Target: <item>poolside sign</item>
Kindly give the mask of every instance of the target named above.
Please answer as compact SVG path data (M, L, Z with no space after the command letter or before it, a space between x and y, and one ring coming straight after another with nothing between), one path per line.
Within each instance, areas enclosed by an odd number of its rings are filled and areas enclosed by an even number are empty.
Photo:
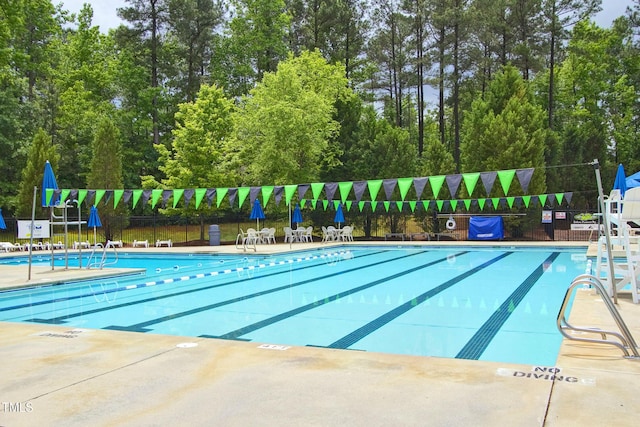
M28 220L18 220L18 239L29 239L33 237L35 239L46 238L50 238L50 231L49 220L37 220L33 221L33 231L31 230L32 221Z

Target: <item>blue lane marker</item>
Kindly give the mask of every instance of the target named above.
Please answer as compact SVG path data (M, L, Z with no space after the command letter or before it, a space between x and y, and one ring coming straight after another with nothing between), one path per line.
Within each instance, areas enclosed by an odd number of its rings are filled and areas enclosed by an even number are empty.
M457 284L462 280L472 275L498 261L512 254L512 252L506 252L464 273L444 282L438 286L412 299L366 324L349 334L327 346L329 348L333 348L346 349L358 341L402 315L443 291Z
M461 359L478 360L479 358L526 295L540 278L551 263L559 256L559 252L554 252L524 280L521 284L501 305L479 329L474 335L458 353L455 358Z
M346 296L350 295L400 277L432 266L447 260L447 256L404 271L388 276L379 279L365 284L339 293L331 296L326 297L322 300L317 301L277 315L219 336L205 335L201 335L201 337L229 339L236 339L241 336L270 325L293 316L335 301ZM467 251L456 254L456 256L464 255Z

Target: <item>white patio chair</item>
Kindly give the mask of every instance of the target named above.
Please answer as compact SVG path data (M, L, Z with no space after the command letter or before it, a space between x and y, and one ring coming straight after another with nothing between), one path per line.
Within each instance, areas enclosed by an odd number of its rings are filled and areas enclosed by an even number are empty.
M353 231L352 227L350 226L344 226L341 232L340 237L342 241L353 241L352 231Z
M284 243L292 243L296 240L295 239L292 228L290 227L284 227L283 230L285 234L284 241Z
M306 228L304 232L301 236L303 241L306 242L310 243L313 242L313 234L312 236L313 231L313 227L311 226L310 226Z

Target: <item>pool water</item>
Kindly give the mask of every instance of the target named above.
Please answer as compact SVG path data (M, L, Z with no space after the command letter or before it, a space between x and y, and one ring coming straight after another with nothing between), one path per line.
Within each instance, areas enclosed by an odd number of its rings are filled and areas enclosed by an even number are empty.
M308 346L551 366L555 364L562 338L554 323L565 292L573 278L585 272L587 261L583 249L456 248L350 246L269 256L155 255L149 256L120 253L117 267L146 267L147 274L4 292L0 293L0 321L29 322L152 333L251 341L261 343ZM50 257L40 261L50 264Z

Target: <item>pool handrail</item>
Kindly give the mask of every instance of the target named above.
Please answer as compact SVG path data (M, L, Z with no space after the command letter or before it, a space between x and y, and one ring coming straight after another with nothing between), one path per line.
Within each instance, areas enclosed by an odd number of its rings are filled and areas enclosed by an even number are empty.
M616 346L623 351L625 358L636 359L640 360L640 355L635 340L607 292L601 281L595 276L588 274L584 274L576 277L571 283L567 290L562 304L557 317L557 326L559 331L565 338L576 341L604 344ZM619 328L620 332L610 331L606 331L595 328L579 327L572 326L566 319L566 311L568 307L571 296L576 288L581 285L587 285L593 287L600 295L611 315ZM593 333L601 335L601 339L585 338L570 335L566 330L588 333ZM620 342L607 339L607 334L616 337Z

